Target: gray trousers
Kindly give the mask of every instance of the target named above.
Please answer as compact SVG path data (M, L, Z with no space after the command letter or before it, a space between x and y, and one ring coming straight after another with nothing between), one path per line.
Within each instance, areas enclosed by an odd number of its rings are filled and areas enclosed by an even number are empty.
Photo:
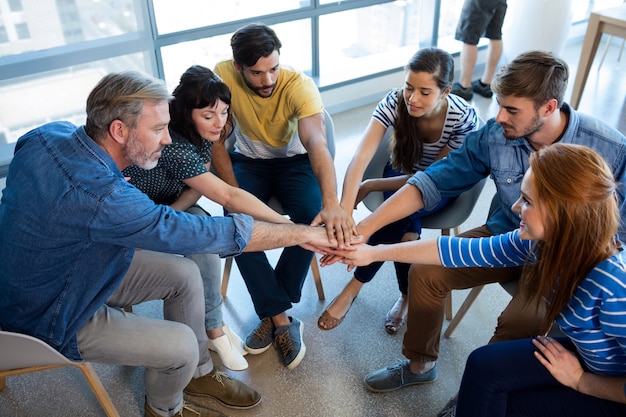
M198 267L194 261L183 257L144 250L139 250L135 254L129 270L123 282L111 296L106 305L102 306L78 333L78 346L84 360L92 362L145 367L144 380L147 401L150 406L165 416L171 416L183 406L183 389L191 379L205 375L213 369L204 322L205 307L203 285ZM144 317L123 311L123 307L150 300L164 300L163 312L164 320Z

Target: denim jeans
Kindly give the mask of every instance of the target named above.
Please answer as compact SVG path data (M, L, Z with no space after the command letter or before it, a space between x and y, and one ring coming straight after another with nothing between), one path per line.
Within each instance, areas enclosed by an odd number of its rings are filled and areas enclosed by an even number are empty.
M197 265L200 271L204 288L205 308L205 328L208 330L222 327L223 319L221 308L223 303L221 293L221 262L218 255L209 253L201 253L199 254L186 255L186 257L193 260ZM186 210L186 212L202 216L211 216L207 212L197 205L194 205Z
M165 415L171 415L182 406L184 388L192 378L206 375L214 368L208 349L208 339L204 325L204 301L200 273L195 263L183 257L144 250L139 250L135 254L130 268L123 281L110 298L78 332L78 347L84 359L93 362L145 367L144 380L147 402ZM163 300L163 319L142 317L123 311L123 307L150 300Z
M253 194L262 201L267 203L272 196L277 196L285 212L294 223L309 224L321 210L322 204L319 184L313 172L307 155L298 155L290 158L262 159L252 159L236 153L231 153L234 172L240 187ZM264 252L249 252L240 254L235 259L250 294L257 314L261 319L279 314L291 308L293 303L300 302L301 290L311 262L313 253L298 246L284 248L275 267L271 266Z
M626 415L626 405L582 394L559 383L533 355L536 350L529 339L492 343L475 350L468 358L459 393L456 417L497 417L501 416L518 417L534 417L538 416L551 417L616 417ZM568 349L575 352L575 347L568 338L556 338Z
M373 245L398 243L406 232L413 232L421 235L422 227L421 217L437 212L450 203L454 199L446 198L442 198L440 202L431 210L423 209L404 218L396 221L385 226L376 231L368 240L368 244ZM370 282L383 264L383 262L375 262L366 266L355 268L354 277L360 282L365 283ZM394 266L400 292L405 295L408 293L408 276L410 264L398 262L394 262ZM383 172L383 178L396 177L404 174L392 168L389 162L385 166ZM386 200L395 192L383 192L384 198Z

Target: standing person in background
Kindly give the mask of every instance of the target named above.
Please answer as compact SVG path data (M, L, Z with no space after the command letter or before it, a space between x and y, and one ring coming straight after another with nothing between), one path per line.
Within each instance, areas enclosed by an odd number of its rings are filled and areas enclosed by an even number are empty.
M264 24L249 24L237 30L231 39L233 59L218 63L214 71L230 87L233 97L231 107L235 120L235 151L229 156L222 144L214 145L213 167L218 175L227 182L250 192L266 203L275 194L292 222L325 226L329 237L336 238L340 246L347 245L356 233L353 220L339 205L334 164L327 145L323 104L318 90L312 79L293 69L281 66L279 62L281 43L274 31ZM250 253L235 258L239 269L249 291L260 322L245 339L245 349L252 354L259 354L269 349L273 341L287 369L294 369L301 361L306 351L301 320L286 314L293 304L300 301L302 287L314 254L300 247L290 247L283 250L274 269L264 252Z
M248 192L225 183L209 171L211 162L211 152L214 142L221 140L231 131L232 126L229 122L231 97L230 90L210 69L196 65L191 67L183 74L170 102L170 117L169 132L173 143L165 147L156 167L147 171L133 164L122 172L129 178L129 182L144 192L157 204L166 204L176 209L203 216L210 215L195 203L202 195L226 208L229 212L249 214L256 219L276 223L290 223L288 219L271 209ZM202 276L205 298L205 325L209 341L209 348L217 352L224 366L233 370L242 370L248 368L242 341L223 321L221 309L222 305L221 288L221 263L217 254L201 253L187 256L197 264Z
M404 87L391 90L380 102L374 112L361 141L348 167L344 181L341 205L350 216L357 204L373 191L383 191L386 199L405 184L412 174L419 170L423 170L435 161L446 157L449 151L460 147L467 133L477 128L478 118L474 109L458 97L449 94L454 76L454 61L450 54L438 48L424 48L414 54L407 65ZM382 266L381 262L365 267L356 269L353 277L338 296L329 305L318 320L318 326L323 330L330 330L340 325L364 284L370 281ZM368 244L388 243L419 239L421 232L421 217L437 211L446 205L451 200L445 197L432 210L422 210L382 228L370 237ZM385 318L384 326L387 333L394 334L404 325L408 304L407 296L409 263L394 263L400 296ZM388 128L393 128L390 160L385 166L382 178L371 179L361 182L367 166L380 146Z
M451 92L469 101L473 98L473 91L486 98L491 98L493 94L490 85L503 52L502 39L502 29L507 7L506 0L465 0L460 19L455 34L455 39L463 43L460 55L461 73L459 82L455 82ZM483 35L489 39L487 60L483 74L479 79L472 81L472 77L478 54L478 42Z
M461 384L457 404L450 402L439 417L495 417L516 416L539 417L587 417L591 416L622 417L626 414L626 257L621 243L616 237L620 223L618 189L624 185L616 182L608 165L598 153L584 146L557 143L545 147L530 155L530 166L523 178L520 196L511 208L520 218L519 229L504 234L480 239L445 237L426 241L373 247L359 246L356 251L340 253L348 265L362 265L373 261L392 260L453 268L473 267L492 268L518 266L524 268L518 294L530 307L547 311L539 325L540 337L492 343L476 350L469 356ZM555 322L566 337L545 337Z

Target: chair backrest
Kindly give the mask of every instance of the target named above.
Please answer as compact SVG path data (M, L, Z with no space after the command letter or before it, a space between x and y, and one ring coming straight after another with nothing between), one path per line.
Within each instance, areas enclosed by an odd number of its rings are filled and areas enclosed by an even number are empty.
M422 217L422 227L430 229L449 229L457 227L467 220L471 213L485 185L487 178L483 178L471 188L461 194L450 204L437 212L427 216ZM376 178L382 177L384 167L389 159L389 146L392 127L387 129L380 145L365 171L363 179ZM371 192L363 201L364 205L373 212L382 204L384 200L382 192Z
M52 365L69 365L74 363L50 346L39 339L23 334L5 331L0 331L0 345L2 353L0 356L0 370L7 370L30 367Z
M331 155L334 161L335 153L335 138L334 123L331 116L326 109L324 109L325 123L326 136L328 148ZM281 204L276 197L272 196L269 201L268 204L272 209L281 214L285 214L284 210ZM235 135L231 134L226 140L225 144L228 151L233 151L235 143Z

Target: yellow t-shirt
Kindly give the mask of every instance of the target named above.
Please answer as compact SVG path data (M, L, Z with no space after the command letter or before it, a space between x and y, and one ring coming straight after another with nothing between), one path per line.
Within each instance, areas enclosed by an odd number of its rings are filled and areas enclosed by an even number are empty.
M281 66L279 75L274 92L270 97L264 98L251 91L245 83L241 74L236 71L232 59L217 64L214 70L230 88L232 96L231 103L231 109L236 121L236 147L237 151L251 158L262 158L266 159L292 156L306 152L300 141L298 134L298 120L323 112L323 105L319 91L311 78L300 72L291 68Z

